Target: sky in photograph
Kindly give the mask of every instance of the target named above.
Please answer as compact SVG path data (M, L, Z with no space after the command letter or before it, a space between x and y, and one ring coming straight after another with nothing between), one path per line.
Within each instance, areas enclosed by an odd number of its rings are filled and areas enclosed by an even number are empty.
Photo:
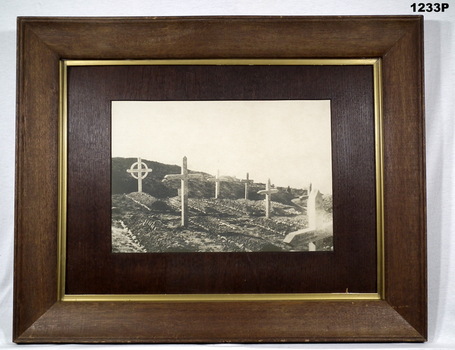
M183 156L187 156L189 170L201 171L215 175L218 169L221 176L234 176L243 180L248 172L254 181L264 183L270 178L272 183L277 186L305 188L310 182L323 193L332 193L330 101L326 100L310 101L278 101L112 101L112 157L134 157L169 164L181 165Z

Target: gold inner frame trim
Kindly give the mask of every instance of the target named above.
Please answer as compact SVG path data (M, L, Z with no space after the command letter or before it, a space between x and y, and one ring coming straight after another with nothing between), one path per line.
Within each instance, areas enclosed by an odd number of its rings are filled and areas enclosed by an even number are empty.
M200 302L253 301L330 301L381 300L385 299L384 240L384 197L383 140L382 78L381 59L377 58L361 58L357 59L185 59L131 60L60 60L59 140L58 213L58 232L57 291L59 300L65 302L110 302L114 301L129 302ZM351 65L371 65L373 69L374 99L375 151L376 183L377 278L377 293L274 293L252 294L76 294L65 294L66 266L67 188L67 156L68 144L67 135L68 131L67 124L67 99L68 95L67 82L67 68L71 66L121 66L123 65L133 66L144 65L338 65L342 66Z
M126 295L118 294L102 294L98 295L94 294L78 295L64 295L60 300L65 302L70 301L98 302L107 301L142 302L197 302L238 301L306 301L329 300L333 301L352 300L381 300L380 294L374 293L314 293L310 294L296 293L268 293L266 294L132 294Z

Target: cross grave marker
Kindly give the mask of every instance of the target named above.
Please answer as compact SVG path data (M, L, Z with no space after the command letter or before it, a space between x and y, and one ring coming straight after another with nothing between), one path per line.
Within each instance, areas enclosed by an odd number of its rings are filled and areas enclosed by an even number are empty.
M218 199L220 196L220 186L221 182L233 182L232 178L224 176L222 176L220 177L219 173L219 169L215 178L209 178L208 181L215 182L215 199Z
M132 177L138 180L138 192L142 194L142 181L148 174L148 173L152 172L152 168L150 170L146 164L142 162L141 158L136 158L139 160L131 165L130 169L126 170L126 171L132 175Z
M322 227L323 223L323 197L320 191L316 189L312 189L309 195L307 205L308 227L316 230Z
M189 179L194 178L202 179L203 178L201 174L189 174L187 166L187 159L186 155L183 159L181 170L181 174L170 174L165 176L163 181L168 180L172 180L177 179L181 180L181 188L180 192L181 200L181 225L184 227L188 226L188 183Z
M266 214L266 218L270 218L271 214L271 196L273 193L277 193L278 191L277 189L271 188L271 183L269 178L268 181L266 185L266 190L262 190L258 191L258 194L265 194L265 204Z
M251 184L255 181L249 179L249 173L246 173L246 179L241 180L241 182L245 184L245 200L249 199L248 198L248 194L249 184Z

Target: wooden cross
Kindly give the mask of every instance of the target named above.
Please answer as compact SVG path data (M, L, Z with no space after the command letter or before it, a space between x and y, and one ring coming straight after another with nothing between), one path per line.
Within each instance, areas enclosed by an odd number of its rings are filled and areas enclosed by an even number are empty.
M188 183L189 179L193 178L197 178L201 179L204 177L200 174L189 174L187 166L187 159L186 155L183 159L183 163L181 169L181 174L170 174L165 176L163 181L168 180L180 179L181 181L181 225L184 227L188 226Z
M320 191L316 189L312 189L309 195L307 203L308 227L316 230L320 228L323 224L322 219L323 219L322 215L323 209L323 197Z
M266 190L262 190L258 191L258 194L265 194L265 200L266 214L266 218L270 218L271 208L271 196L273 193L277 193L278 191L277 189L271 188L271 183L269 178L268 181L266 185Z
M146 164L142 162L141 158L136 158L139 160L138 161L132 164L131 167L126 171L129 173L136 179L138 180L138 192L141 193L142 191L142 180L147 176L149 172L152 172L152 169L149 169Z
M245 183L245 200L249 199L248 198L248 194L249 184L254 182L254 181L249 179L249 173L246 174L246 179L240 181L243 183Z
M215 199L219 198L220 196L220 183L223 182L232 182L232 179L228 177L224 176L220 177L219 173L219 169L215 178L209 178L208 181L215 182Z

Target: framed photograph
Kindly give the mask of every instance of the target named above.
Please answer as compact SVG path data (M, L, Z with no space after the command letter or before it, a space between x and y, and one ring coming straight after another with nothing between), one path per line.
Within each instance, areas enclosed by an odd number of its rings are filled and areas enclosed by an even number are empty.
M425 342L427 329L423 69L423 18L418 16L379 17L18 18L18 75L16 220L14 342L21 343L203 343L226 342Z
M252 100L196 101L112 101L111 138L112 160L111 166L112 200L112 252L255 252L278 251L333 251L332 190L330 100ZM200 172L189 172L187 154L193 161ZM180 168L167 164L182 159L184 163ZM281 182L281 186L272 185L270 178ZM148 160L133 157L138 154L147 155ZM165 174L167 169L173 174Z

